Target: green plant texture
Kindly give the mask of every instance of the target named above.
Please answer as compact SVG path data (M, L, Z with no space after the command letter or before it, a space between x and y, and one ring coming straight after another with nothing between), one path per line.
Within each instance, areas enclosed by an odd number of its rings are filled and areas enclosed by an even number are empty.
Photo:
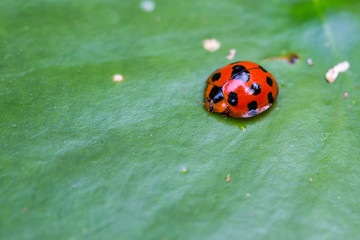
M27 1L1 0L0 5L0 140L0 238L8 240L27 239L309 239L360 239L360 118L360 54L360 2L325 0L301 1L206 0L180 1L154 0L155 10L146 12L141 7L141 1L125 0L61 0L37 0ZM253 61L260 64L273 74L281 88L276 103L264 113L251 119L234 119L208 113L202 105L205 81L213 71L231 62L241 60ZM346 60L352 66L330 85L325 79L325 73L336 64ZM214 52L205 51L202 40L213 38L220 40L221 48ZM283 60L265 60L290 53L299 54L299 61L293 65ZM112 80L114 74L123 74L124 80L116 83ZM234 60L226 59L230 49L237 49ZM312 67L307 64L307 58L313 59Z

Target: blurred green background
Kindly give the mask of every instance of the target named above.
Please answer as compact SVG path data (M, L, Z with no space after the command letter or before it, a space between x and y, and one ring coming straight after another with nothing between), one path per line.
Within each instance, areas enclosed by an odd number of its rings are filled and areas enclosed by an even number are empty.
M141 8L141 0L110 0L100 1L41 0L23 1L1 0L0 5L0 131L0 235L2 239L283 239L359 239L360 129L359 91L360 1L308 1L262 1L210 0L176 1L154 0L155 8L148 12ZM270 110L252 119L234 119L208 113L198 101L202 101L206 78L216 69L238 60L254 61L262 65L276 77L280 87L280 93L276 103ZM351 64L349 71L340 74L334 84L328 84L323 77L328 69L337 63L346 60ZM221 49L212 53L203 49L202 40L216 37L221 43ZM263 61L268 58L296 52L300 58L295 65L281 60ZM233 47L237 52L233 61L225 58ZM112 81L113 74L122 74L125 79L121 82ZM307 58L312 58L313 66L306 65ZM229 173L232 181L225 181ZM347 91L349 98L342 97Z

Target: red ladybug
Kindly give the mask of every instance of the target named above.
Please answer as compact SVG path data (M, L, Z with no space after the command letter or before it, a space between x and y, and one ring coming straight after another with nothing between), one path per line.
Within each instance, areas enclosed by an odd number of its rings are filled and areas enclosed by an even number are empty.
M205 102L205 107L208 111L220 113L225 115L229 115L235 118L247 118L252 117L265 111L273 104L277 97L278 93L278 85L273 75L257 64L249 61L241 61L229 64L212 73L206 82L207 86L204 94Z

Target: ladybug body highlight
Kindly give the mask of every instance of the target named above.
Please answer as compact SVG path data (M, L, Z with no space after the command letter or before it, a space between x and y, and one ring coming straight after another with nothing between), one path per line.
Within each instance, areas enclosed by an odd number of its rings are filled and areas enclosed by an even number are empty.
M210 75L206 82L207 85L204 93L205 103L205 108L209 111L224 114L236 118L247 118L252 117L261 113L268 109L272 105L276 99L278 94L278 85L273 75L257 64L249 61L240 61L224 66Z

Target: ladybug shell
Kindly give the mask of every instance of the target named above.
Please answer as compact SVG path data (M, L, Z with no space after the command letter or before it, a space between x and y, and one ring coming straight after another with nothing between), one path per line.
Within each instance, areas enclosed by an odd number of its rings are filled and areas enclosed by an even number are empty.
M273 75L257 64L249 61L241 61L227 65L212 73L206 82L207 86L204 93L205 103L205 107L208 111L220 113L225 115L229 115L235 118L247 118L252 117L265 111L273 104L277 97L278 93L278 85Z

